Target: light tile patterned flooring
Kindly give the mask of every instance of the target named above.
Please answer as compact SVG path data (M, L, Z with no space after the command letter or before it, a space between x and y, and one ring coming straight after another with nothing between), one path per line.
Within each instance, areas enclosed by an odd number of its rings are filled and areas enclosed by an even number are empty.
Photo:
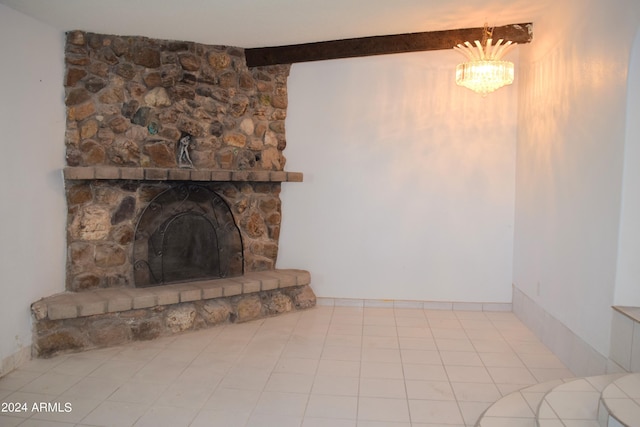
M0 398L6 411L8 403L26 403L27 412L0 413L0 426L47 427L79 426L224 427L296 427L472 426L478 417L490 404L509 392L539 382L573 375L511 312L444 311L403 308L376 308L319 306L313 309L240 324L227 325L146 342L31 361L0 380ZM71 404L71 412L32 411L32 404L43 402Z

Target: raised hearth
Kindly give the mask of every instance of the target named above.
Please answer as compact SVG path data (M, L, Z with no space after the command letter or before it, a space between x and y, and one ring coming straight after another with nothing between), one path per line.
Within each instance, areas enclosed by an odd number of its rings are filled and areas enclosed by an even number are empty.
M118 345L130 341L151 339L179 332L204 328L230 322L242 322L315 306L315 296L310 288L310 275L307 271L292 269L280 269L270 271L249 273L233 278L191 282L146 288L103 289L81 292L67 292L44 298L32 304L31 310L36 321L34 336L34 356L47 357L63 352Z

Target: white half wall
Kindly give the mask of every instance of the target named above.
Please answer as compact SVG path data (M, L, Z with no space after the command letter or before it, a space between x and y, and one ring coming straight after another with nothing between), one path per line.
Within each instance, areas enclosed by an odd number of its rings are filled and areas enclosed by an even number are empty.
M30 304L40 298L64 290L66 207L63 183L65 116L63 81L64 65L64 36L61 32L0 4L0 54L3 58L0 85L0 140L2 151L0 158L0 269L2 273L0 308L2 319L0 323L0 374L12 368L11 358L31 345L31 327Z
M602 355L608 354L615 285L621 203L627 98L627 74L632 42L640 21L640 3L634 0L601 1L597 0L575 0L555 3L540 20L534 23L534 42L520 49L520 78L514 252L514 284L524 294Z
M640 30L637 31L630 60L628 86L626 136L625 140L621 219L620 224L618 258L614 304L626 306L640 306L640 263L639 259L640 249L640 120L637 120L640 116Z
M454 84L455 65L464 58L452 50L294 64L288 82L289 104L287 122L286 170L304 172L304 183L284 183L281 196L283 213L278 263L279 268L302 268L311 271L313 289L319 297L342 298L511 303L517 84L501 89L485 98Z

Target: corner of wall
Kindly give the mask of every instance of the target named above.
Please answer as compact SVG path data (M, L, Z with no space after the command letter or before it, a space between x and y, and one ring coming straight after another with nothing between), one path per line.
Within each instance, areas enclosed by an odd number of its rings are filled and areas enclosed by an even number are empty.
M0 361L0 379L6 375L12 371L18 368L25 363L31 359L31 345L22 348L15 353L8 356L4 358Z
M0 3L0 55L11 60L11 66L5 68L0 87L0 111L0 126L3 130L2 145L0 197L4 200L0 208L0 215L3 220L0 229L4 245L0 265L3 275L3 298L0 302L0 374L4 374L18 366L29 357L32 335L30 304L44 295L59 292L64 289L66 207L64 203L64 191L61 171L64 165L64 127L65 109L62 84L64 78L63 37L60 31Z
M613 366L619 367L622 371L631 372L640 372L640 317L637 316L640 311L639 307L630 307L614 306L611 331L610 360Z
M513 284L513 312L526 326L530 328L541 341L577 376L591 376L614 372L620 372L615 363L600 353L572 331L565 325L542 308L532 299Z

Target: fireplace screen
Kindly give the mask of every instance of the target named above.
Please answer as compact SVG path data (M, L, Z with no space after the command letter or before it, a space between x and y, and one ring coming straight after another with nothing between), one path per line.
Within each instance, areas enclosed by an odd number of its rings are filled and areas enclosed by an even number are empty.
M178 185L156 196L141 214L136 229L134 245L134 274L136 287L156 286L170 283L238 276L243 274L243 253L241 236L228 205L220 196L204 187L196 185Z

